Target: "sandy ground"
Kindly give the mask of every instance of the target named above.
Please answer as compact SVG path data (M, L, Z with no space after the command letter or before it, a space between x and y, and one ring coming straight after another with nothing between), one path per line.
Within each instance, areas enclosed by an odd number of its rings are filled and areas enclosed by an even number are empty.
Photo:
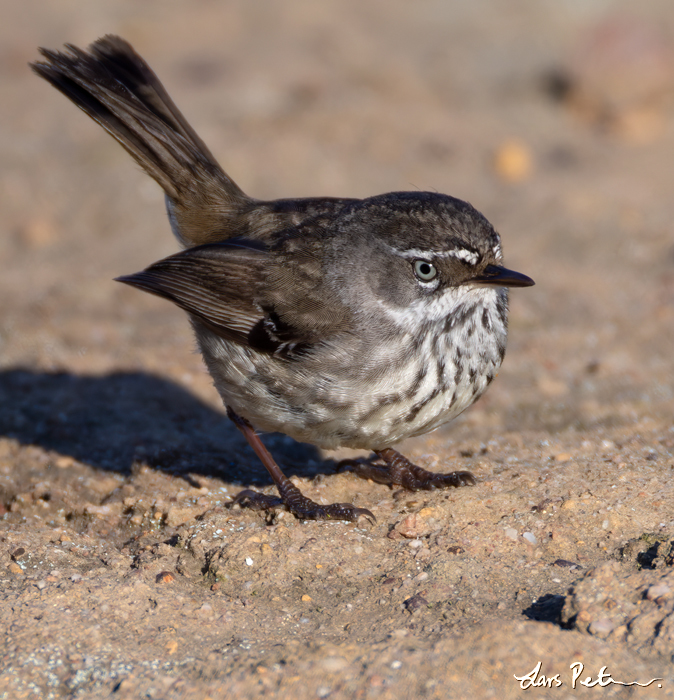
M0 56L0 223L0 699L41 698L471 698L674 698L674 256L672 174L674 159L674 17L670 2L497 0L218 2L1 1ZM158 189L101 130L25 67L39 45L84 44L109 31L124 36L148 59L211 149L246 192L261 198L317 195L362 196L400 189L435 189L473 202L501 231L508 265L534 277L538 286L512 293L509 352L499 377L482 400L451 426L402 446L407 455L432 470L471 469L480 481L476 487L445 492L399 493L333 469L341 454L324 454L280 436L267 436L270 447L307 496L327 502L349 500L376 513L377 525L301 522L281 511L272 517L226 505L245 486L273 490L263 469L225 416L179 309L111 281L175 251ZM603 669L603 687L582 687ZM652 683L647 687L617 685L615 681Z

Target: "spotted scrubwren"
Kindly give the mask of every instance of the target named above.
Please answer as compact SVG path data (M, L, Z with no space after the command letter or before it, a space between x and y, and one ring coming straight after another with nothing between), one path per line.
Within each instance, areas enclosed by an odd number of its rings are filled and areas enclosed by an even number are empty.
M494 377L504 357L507 332L507 287L530 286L532 279L503 267L500 237L486 219L468 203L436 192L396 192L364 199L314 198L261 201L247 196L222 169L182 115L148 65L122 38L107 35L84 51L69 45L67 53L41 49L45 61L32 64L35 70L108 131L164 190L170 223L184 250L120 281L168 299L188 312L207 366L230 415L268 469L280 492L280 501L245 490L238 501L260 508L283 503L300 518L373 519L371 511L345 503L320 505L305 497L283 474L254 430L277 431L324 448L346 447L372 449L378 458L359 464L360 474L415 490L475 483L469 471L437 474L423 470L391 448L405 438L426 433L451 420L478 399Z

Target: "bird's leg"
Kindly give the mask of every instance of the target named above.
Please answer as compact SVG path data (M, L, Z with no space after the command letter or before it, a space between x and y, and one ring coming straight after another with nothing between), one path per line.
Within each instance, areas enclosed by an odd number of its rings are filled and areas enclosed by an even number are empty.
M347 466L351 467L358 475L364 478L369 478L380 483L399 485L408 490L412 491L451 487L474 485L476 480L472 473L465 471L458 471L442 474L430 472L416 465L398 452L390 448L375 450L375 454L384 464L378 464L371 460L359 460L349 461Z
M227 407L227 414L243 434L250 445L265 466L277 487L280 495L280 499L248 490L243 491L233 501L245 507L251 507L257 509L268 509L284 503L289 511L299 518L320 520L329 519L336 520L357 521L362 515L373 523L377 521L374 516L368 509L357 508L351 504L345 503L338 503L326 505L321 505L304 496L300 491L283 473L249 422L234 412L231 408Z

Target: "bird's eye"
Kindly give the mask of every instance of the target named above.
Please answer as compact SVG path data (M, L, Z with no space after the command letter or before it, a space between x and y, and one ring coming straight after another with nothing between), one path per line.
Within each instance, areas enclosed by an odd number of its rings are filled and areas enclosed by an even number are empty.
M423 260L415 260L413 264L414 272L416 276L420 281L427 282L432 281L438 275L436 267L430 262Z

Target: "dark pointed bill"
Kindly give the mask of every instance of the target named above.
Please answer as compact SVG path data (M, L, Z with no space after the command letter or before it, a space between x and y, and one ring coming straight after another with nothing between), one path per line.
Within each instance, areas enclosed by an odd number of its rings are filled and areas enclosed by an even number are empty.
M525 275L497 265L487 265L480 274L468 281L472 284L506 287L524 287L533 286L535 283L531 278Z

